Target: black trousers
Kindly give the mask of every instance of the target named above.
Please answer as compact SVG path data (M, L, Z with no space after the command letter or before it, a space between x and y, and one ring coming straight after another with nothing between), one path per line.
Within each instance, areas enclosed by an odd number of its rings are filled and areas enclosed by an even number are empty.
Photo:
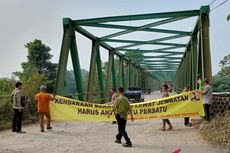
M21 131L21 125L23 113L23 109L20 113L19 110L20 109L14 109L13 121L12 126L12 131L17 132Z
M190 124L189 123L189 117L185 117L184 120L184 125Z
M121 117L118 113L115 115L118 125L118 134L116 135L116 139L119 140L121 140L122 136L123 136L126 142L126 143L130 143L130 140L125 129L126 127L127 120L126 120L122 118Z
M208 121L210 121L210 106L212 105L208 104L203 104L204 111L205 115L204 119Z

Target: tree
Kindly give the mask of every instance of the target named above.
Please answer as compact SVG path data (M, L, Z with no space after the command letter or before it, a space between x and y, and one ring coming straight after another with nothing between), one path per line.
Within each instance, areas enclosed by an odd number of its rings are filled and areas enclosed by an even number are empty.
M230 54L228 55L223 58L223 60L221 60L219 64L221 68L221 71L218 72L218 75L221 77L230 77Z
M217 92L230 92L230 54L226 56L222 59L224 60L221 60L219 64L221 68L221 69L218 73L218 75L213 76L213 90Z
M14 88L15 83L15 79L13 78L11 79L0 79L0 95L3 96L7 96L11 95L12 91Z
M46 82L47 87L49 92L52 92L54 88L55 77L56 77L57 64L55 64L50 61L52 57L51 53L50 55L51 48L42 43L42 41L40 40L35 39L35 40L26 44L25 47L26 47L28 51L27 62L22 63L23 72L19 72L15 73L20 79L25 80L29 79L31 76L31 72L35 71L35 68L39 75L42 75L44 80L42 81Z

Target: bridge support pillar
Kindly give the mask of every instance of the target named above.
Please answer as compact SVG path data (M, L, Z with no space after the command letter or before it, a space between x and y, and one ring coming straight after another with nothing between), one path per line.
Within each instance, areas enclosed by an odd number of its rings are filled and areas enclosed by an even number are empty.
M209 16L210 8L208 6L205 6L201 7L200 21L201 29L200 34L201 32L201 43L203 55L203 63L204 73L203 77L207 79L207 80L211 82L212 80L212 74L211 57L210 47L209 32Z

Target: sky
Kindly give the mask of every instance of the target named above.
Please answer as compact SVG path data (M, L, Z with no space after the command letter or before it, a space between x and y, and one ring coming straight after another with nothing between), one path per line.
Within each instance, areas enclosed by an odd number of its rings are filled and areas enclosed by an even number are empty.
M200 9L200 6L209 4L212 0L67 0L0 0L0 18L1 22L0 29L0 78L5 77L11 77L12 72L19 71L21 70L21 63L27 61L27 51L24 45L29 42L39 38L45 44L51 48L51 54L53 55L52 62L58 62L63 31L62 22L62 18L68 17L74 20L81 19L110 16L138 14L164 12ZM225 55L230 54L230 47L229 43L230 37L230 21L227 21L227 15L230 14L230 0L228 2L211 12L210 17L210 42L212 61L213 75L217 73L220 69L218 63ZM88 70L89 68L91 49L91 41L81 35L77 34L77 38L81 68ZM102 49L101 51L102 61L108 61L108 52ZM211 6L212 9L225 0L216 0ZM180 27L183 28L194 26L194 22L186 22L186 25ZM68 62L68 69L72 69L71 62ZM135 24L130 21L130 25Z

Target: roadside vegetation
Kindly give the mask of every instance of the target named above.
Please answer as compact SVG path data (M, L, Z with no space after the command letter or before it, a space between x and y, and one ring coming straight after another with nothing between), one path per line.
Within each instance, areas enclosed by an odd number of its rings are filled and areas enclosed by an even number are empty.
M206 124L201 124L198 129L200 134L202 135L204 139L214 144L217 144L227 146L229 149L230 147L230 111L229 111L222 114L220 114L215 117L211 122L212 123Z

